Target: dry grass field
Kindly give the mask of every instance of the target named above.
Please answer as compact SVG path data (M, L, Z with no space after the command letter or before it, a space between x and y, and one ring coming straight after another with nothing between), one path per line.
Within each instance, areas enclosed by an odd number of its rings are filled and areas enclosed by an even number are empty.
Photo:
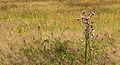
M94 30L95 35L98 34L98 36L93 45L91 42L91 46L93 50L92 53L91 58L88 57L88 60L86 65L120 65L120 1L118 0L0 0L0 65L84 65L85 43L84 44L85 41L82 28L80 26L77 20L77 18L81 18L81 13L83 10L87 11L92 10L95 14L96 15L92 18L95 19L95 26L94 24L95 32Z

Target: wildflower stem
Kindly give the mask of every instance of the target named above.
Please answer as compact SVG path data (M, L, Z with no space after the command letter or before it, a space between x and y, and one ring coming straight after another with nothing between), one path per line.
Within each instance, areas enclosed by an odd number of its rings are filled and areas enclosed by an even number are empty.
M87 62L87 41L84 43L86 44L85 47L85 65Z
M86 39L85 44L85 65L87 62L87 49L89 42L89 35L86 31L85 33L85 41Z

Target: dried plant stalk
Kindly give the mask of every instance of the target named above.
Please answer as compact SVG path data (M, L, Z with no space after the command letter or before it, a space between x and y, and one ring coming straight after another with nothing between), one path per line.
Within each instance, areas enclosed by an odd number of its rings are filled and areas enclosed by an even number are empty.
M82 13L80 13L84 16L81 16L81 20L80 18L77 18L77 19L79 22L82 29L84 33L85 43L85 65L87 63L88 59L87 55L88 56L89 55L90 57L91 58L91 52L92 50L91 51L90 40L91 36L95 37L93 36L95 35L93 35L94 33L93 32L94 28L93 30L93 25L94 21L91 21L91 17L96 14L91 11L87 11L89 12L87 14L86 11L82 11ZM88 55L88 49L89 49L89 54ZM95 39L96 39L97 38L95 38ZM93 41L93 43L94 43L94 42ZM90 60L91 60L92 59L90 59ZM88 47L89 47L89 48L88 48Z

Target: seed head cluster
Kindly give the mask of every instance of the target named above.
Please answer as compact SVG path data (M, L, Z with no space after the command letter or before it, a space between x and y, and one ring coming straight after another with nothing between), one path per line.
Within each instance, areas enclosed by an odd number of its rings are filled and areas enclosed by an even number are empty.
M93 28L95 21L96 20L92 21L93 20L92 17L96 14L91 11L82 11L81 14L84 15L80 17L82 18L77 18L77 19L79 22L84 32L84 37L85 35L84 39L85 37L85 64L87 61L87 57L89 54L88 53L91 53L91 46L90 45L92 45L88 42L90 42L91 35L94 39L95 38L99 35L97 34L96 36L93 32L94 30L94 26ZM87 50L88 48L87 47L89 46L89 52ZM78 51L80 50L79 48Z
M91 34L95 34L93 33L92 33L94 29L93 26L93 25L95 21L90 21L92 20L92 16L94 16L96 14L91 11L85 12L87 11L82 11L81 14L84 15L80 17L82 18L77 18L77 19L81 25L85 32L85 34L88 34L94 36Z

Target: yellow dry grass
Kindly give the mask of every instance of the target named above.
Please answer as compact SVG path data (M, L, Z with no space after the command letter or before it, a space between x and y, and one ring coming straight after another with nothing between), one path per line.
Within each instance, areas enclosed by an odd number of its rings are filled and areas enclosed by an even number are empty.
M40 25L41 27L42 36L44 36L43 40L44 39L48 39L48 37L50 34L50 32L54 23L55 20L56 22L56 26L54 30L54 37L57 38L60 36L62 29L66 27L70 27L70 30L65 31L62 39L63 41L66 40L70 40L75 43L79 43L79 40L84 38L83 34L82 36L82 31L77 21L75 20L81 16L81 14L80 14L82 10L91 10L95 12L96 14L96 16L94 17L96 20L95 28L95 32L99 34L101 39L102 38L105 40L109 40L104 42L107 43L110 41L115 46L110 46L110 48L104 53L108 55L110 59L113 59L116 63L117 64L119 62L120 58L120 15L120 1L118 0L85 0L81 1L77 0L73 0L69 1L70 0L60 1L48 1L30 0L0 0L0 49L1 55L3 54L7 54L8 52L12 53L16 50L12 51L10 50L9 46L13 46L14 48L15 49L19 47L23 46L24 42L22 41L26 40L27 43L34 44L34 39L36 40L38 37L38 33L37 26ZM111 53L115 51L117 53L113 54L115 53ZM8 59L6 63L9 63ZM109 62L109 60L108 60L105 62ZM115 39L113 40L111 40L111 39Z

